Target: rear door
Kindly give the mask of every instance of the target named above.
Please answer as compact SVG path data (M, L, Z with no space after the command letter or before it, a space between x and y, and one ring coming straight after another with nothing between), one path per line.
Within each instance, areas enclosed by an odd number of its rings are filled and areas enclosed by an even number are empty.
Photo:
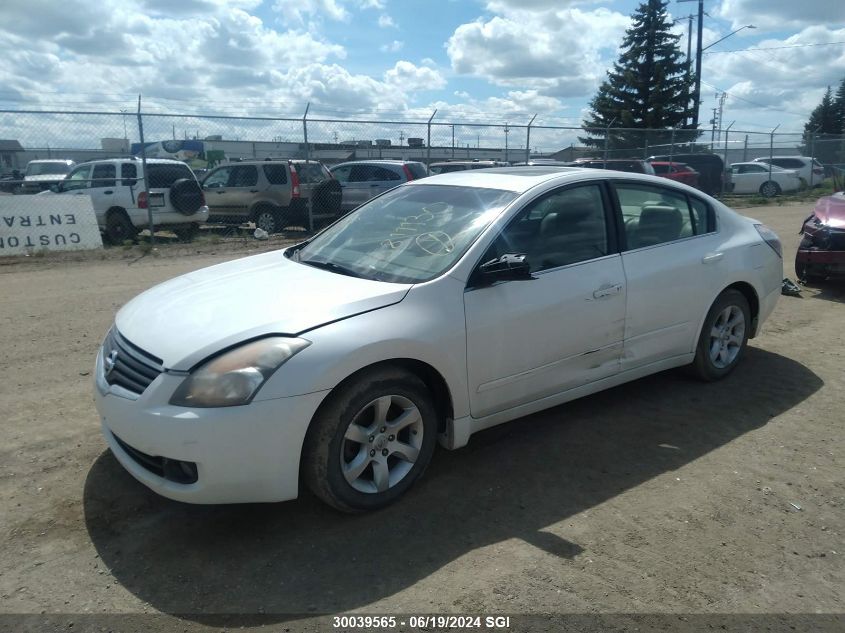
M367 199L374 197L399 185L406 181L407 177L398 173L392 169L384 166L375 165L371 168L369 185L369 195Z
M343 206L344 210L349 210L359 206L372 197L369 193L371 184L373 184L377 187L376 183L371 182L372 170L370 164L352 164L337 168L333 173L335 177L340 181L343 192Z
M722 287L725 276L722 237L716 230L714 212L704 200L670 188L638 182L615 181L613 185L622 220L623 263L627 284L627 304L622 372L693 352L697 338L699 325L709 308L709 304Z

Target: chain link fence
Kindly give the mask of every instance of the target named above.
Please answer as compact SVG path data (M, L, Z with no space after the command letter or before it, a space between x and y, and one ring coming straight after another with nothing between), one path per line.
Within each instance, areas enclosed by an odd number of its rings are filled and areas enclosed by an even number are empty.
M26 244L27 252L43 248L97 245L102 235L106 244L125 243L146 234L150 240L160 231L187 240L210 220L198 211L197 199L222 198L222 193L183 186L183 201L169 199L174 182L196 177L200 182L218 167L256 161L294 165L288 176L275 168L262 170L276 179L290 178L301 187L290 213L268 225L272 230L313 230L340 215L340 193L337 187L316 187L329 176L326 169L347 161L374 160L412 161L429 165L445 161L559 162L657 159L681 163L691 155L718 156L720 172L707 192L725 194L726 170L731 164L781 156L808 156L820 161L824 173L811 173L809 187L845 168L845 135L762 132L728 128L694 131L679 129L642 130L614 127L589 129L532 122L449 122L438 119L435 112L426 120L354 120L308 115L307 109L301 117L250 117L148 113L125 110L114 112L0 110L0 201L5 214L0 253L9 252L9 244ZM233 214L236 221L218 222L230 236L258 224L254 214ZM192 171L163 173L156 161L163 158L178 160ZM17 229L34 229L39 222L52 227L77 227L60 238L55 228L47 236ZM74 224L58 224L62 202L72 199ZM247 170L239 170L237 178L247 178ZM89 163L110 158L111 164ZM94 210L83 210L86 199ZM84 230L88 235L69 236Z

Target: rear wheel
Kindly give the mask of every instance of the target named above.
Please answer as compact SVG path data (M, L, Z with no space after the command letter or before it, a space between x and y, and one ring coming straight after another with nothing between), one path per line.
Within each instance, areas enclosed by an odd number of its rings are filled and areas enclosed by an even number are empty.
M719 295L707 315L700 335L692 368L701 380L710 381L721 379L732 371L740 361L745 352L751 324L750 308L744 295L737 290L729 289Z
M282 213L277 209L268 205L264 205L256 209L253 215L253 219L256 227L265 231L269 234L277 233L283 228L282 223Z
M430 460L436 444L437 414L430 393L423 382L415 376L397 369L385 368L366 374L344 386L330 396L317 413L307 435L303 455L303 477L310 489L325 502L341 511L356 512L377 509L396 501L422 474Z
M781 192L781 188L776 182L772 181L766 181L761 185L759 190L760 194L764 197L769 198L779 195Z
M112 244L118 245L128 240L133 240L137 237L138 230L133 224L124 210L120 209L111 212L107 217L105 231L106 236Z

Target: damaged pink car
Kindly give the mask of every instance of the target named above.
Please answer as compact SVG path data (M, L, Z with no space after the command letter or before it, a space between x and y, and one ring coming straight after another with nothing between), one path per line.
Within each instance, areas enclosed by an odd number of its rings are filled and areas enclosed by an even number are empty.
M823 197L818 200L812 214L805 220L801 230L803 237L796 256L795 269L799 280L809 282L820 281L829 276L845 274L845 192L839 192L830 196Z

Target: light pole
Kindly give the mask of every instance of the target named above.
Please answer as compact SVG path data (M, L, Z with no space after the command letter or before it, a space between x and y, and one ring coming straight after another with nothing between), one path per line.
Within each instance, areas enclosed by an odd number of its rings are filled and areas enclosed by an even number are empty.
M695 78L695 84L693 96L693 115L692 128L697 129L699 120L700 93L701 77L702 55L703 51L747 28L757 28L752 25L745 25L714 42L710 44L706 47L702 47L703 29L703 17L704 15L703 0L677 0L677 2L689 2L698 1L697 26L696 69Z

